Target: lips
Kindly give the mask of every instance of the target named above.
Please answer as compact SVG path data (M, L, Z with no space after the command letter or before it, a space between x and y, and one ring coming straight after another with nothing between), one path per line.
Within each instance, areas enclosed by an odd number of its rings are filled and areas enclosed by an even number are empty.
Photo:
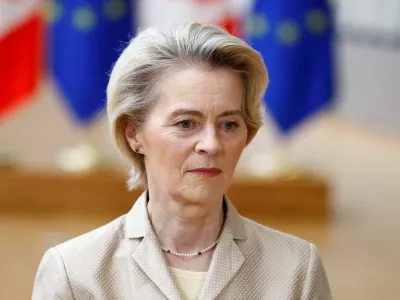
M192 169L188 171L190 173L197 176L207 178L211 178L217 176L222 172L221 169L215 168L198 168L196 169Z

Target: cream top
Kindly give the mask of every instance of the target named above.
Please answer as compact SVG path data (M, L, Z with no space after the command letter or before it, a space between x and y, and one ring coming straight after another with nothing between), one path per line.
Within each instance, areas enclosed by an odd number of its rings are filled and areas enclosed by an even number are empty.
M179 289L184 300L197 300L203 287L207 272L196 272L179 269L170 267L170 270L174 280L178 288Z

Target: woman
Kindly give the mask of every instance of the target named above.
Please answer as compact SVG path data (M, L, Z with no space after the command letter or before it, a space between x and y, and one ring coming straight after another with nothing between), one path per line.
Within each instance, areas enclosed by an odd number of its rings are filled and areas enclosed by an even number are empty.
M240 216L225 194L231 182L235 167L244 149L253 138L262 124L261 100L268 82L267 72L261 56L245 43L215 26L192 23L172 26L165 31L152 28L144 31L131 41L118 60L112 71L107 91L109 119L113 136L120 151L135 167L129 182L130 188L142 187L146 190L136 202L129 213L98 229L48 250L42 259L34 286L33 299L303 299L331 299L325 272L315 246L305 241L270 229Z

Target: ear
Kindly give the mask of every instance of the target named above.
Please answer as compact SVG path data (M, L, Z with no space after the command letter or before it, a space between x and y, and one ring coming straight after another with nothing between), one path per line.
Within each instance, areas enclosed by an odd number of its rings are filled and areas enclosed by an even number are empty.
M137 131L135 129L132 122L128 121L127 120L125 127L125 137L128 143L133 151L137 152L136 150L140 148L140 144L139 144Z

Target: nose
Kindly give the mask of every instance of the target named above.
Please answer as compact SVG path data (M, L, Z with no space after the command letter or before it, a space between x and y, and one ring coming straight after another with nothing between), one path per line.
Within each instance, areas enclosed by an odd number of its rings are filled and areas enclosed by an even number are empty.
M217 153L221 151L221 146L216 130L211 126L204 128L196 145L195 151L200 154L206 154L212 156L216 155Z

